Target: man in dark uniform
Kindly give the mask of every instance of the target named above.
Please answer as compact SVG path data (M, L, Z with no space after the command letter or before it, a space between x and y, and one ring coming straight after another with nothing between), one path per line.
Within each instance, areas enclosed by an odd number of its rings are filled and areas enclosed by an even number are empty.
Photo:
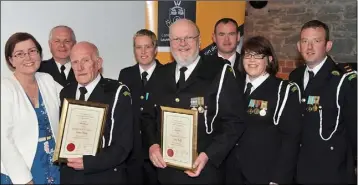
M151 85L155 85L151 79L156 75L156 71L158 67L163 66L155 59L157 52L157 37L152 31L145 29L141 29L134 35L133 42L134 54L137 64L123 69L120 72L118 80L127 85L130 89L133 101L132 103L134 119L134 144L133 149L127 164L128 180L130 184L141 184L144 182L152 184L158 184L157 178L156 169L149 159L148 149L149 147L146 139L142 138L141 133L142 131L140 119L140 115L143 109L143 104L151 95L147 87Z
M52 54L52 58L48 60L42 61L40 67L38 71L47 73L51 75L54 79L56 81L63 86L65 86L71 82L75 82L76 80L73 71L71 67L71 63L69 61L69 57L71 49L76 42L76 38L74 32L70 27L61 25L53 28L50 32L49 40L49 44L50 50Z
M329 30L327 25L317 20L313 20L304 24L301 29L300 40L297 44L298 49L305 61L305 65L296 69L291 73L289 78L300 86L302 97L301 101L302 107L303 125L301 145L298 162L296 181L300 184L346 184L356 183L356 178L354 174L354 160L356 159L357 141L357 75L355 71L348 72L349 70L337 66L330 56L326 55L332 47L332 43L329 39Z
M60 94L61 102L65 98L109 104L103 136L100 141L102 145L100 150L95 156L87 155L77 158L69 158L67 165L62 165L60 169L61 174L61 183L68 184L87 184L91 183L98 184L113 184L126 183L125 162L132 148L133 142L133 118L131 106L131 100L129 88L115 80L106 79L101 76L99 72L102 67L103 60L99 55L97 47L91 43L85 42L80 42L74 46L71 52L71 61L77 82L72 83L62 89Z
M214 33L212 35L213 42L216 44L217 48L217 53L214 53L214 54L227 60L230 65L234 68L235 72L235 74L240 75L239 69L238 65L240 60L240 55L237 51L236 53L237 44L239 43L240 39L240 33L238 28L238 24L234 19L230 18L222 18L216 22L214 29Z
M171 52L175 61L158 69L155 79L156 86L152 88L152 95L145 107L142 116L143 118L144 134L150 145L149 152L149 156L154 166L158 167L158 178L160 183L165 184L219 184L223 182L224 175L220 166L233 146L244 130L244 125L242 121L243 109L241 96L236 96L240 91L235 81L232 68L224 62L222 58L202 57L199 56L200 41L200 35L198 27L192 21L185 19L179 19L170 26L169 32ZM163 106L186 109L194 109L198 111L197 145L198 155L193 165L196 169L194 172L181 170L167 166L163 159L161 152L160 138L161 122L160 106ZM163 155L171 155L164 151Z

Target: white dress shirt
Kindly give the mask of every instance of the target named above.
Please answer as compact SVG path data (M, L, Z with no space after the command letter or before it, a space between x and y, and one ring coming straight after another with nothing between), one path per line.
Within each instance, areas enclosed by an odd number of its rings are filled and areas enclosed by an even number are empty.
M247 84L250 83L252 84L252 86L250 94L264 82L270 75L267 73L264 74L258 77L251 81L250 80L248 75L246 75L246 80L244 92L246 91Z
M98 76L91 82L87 85L85 87L87 91L87 93L85 95L85 100L86 102L93 91L96 86L99 82L101 78L100 74L98 74ZM79 83L77 88L76 95L76 100L79 100L81 92L80 94L80 92L79 88L84 86L80 84Z
M232 67L234 66L236 58L236 52L228 59L226 60L229 60ZM218 56L224 59L225 59L222 55L218 53Z
M142 77L142 73L145 71L149 74L146 76L148 82L150 78L153 73L156 66L156 62L154 61L150 67L146 70L144 70L141 66L142 65L139 65L140 75L141 79Z
M187 66L184 67L187 67L187 70L184 72L185 76L185 81L187 80L195 68L198 63L200 59L200 56L198 56L193 63L192 63ZM181 66L180 65L178 62L176 66L175 74L176 84L179 80L180 76L180 68L184 66Z
M316 66L312 69L311 69L307 66L306 65L306 69L304 73L304 89L305 89L308 83L309 79L309 75L308 70L313 72L314 76L316 75L321 68L325 62L327 58L327 55L323 60L322 62L321 62Z
M64 72L67 80L71 67L71 62L68 62L64 64L65 68ZM58 63L60 62L55 61L56 64L60 73L61 73L61 68L62 64Z

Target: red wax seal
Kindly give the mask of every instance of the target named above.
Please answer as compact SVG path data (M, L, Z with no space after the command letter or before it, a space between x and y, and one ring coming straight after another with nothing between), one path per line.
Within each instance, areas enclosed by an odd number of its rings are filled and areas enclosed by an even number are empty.
M75 145L73 143L69 143L67 146L67 150L70 152L71 152L75 149Z
M168 149L167 151L167 155L170 157L172 157L174 155L174 151L172 149Z

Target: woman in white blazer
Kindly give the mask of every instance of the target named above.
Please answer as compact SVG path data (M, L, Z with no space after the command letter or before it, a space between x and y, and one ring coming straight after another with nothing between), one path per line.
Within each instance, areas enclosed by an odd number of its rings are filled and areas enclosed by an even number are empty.
M36 72L40 65L42 57L42 49L40 45L33 36L27 33L14 33L8 40L5 46L5 55L7 64L13 69L13 74L8 77L1 78L1 180L1 184L58 184L60 179L59 174L59 167L52 163L52 158L55 146L55 138L57 133L59 118L59 108L60 106L59 93L62 88L49 74Z

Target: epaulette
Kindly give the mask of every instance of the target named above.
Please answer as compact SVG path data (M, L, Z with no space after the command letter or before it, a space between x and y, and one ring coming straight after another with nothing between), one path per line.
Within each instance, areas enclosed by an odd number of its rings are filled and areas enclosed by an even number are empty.
M121 83L119 81L107 78L103 78L102 86L106 93L107 92L116 92L117 89Z
M353 70L352 66L348 63L337 63L336 65L338 69L342 74L350 72L354 71Z

